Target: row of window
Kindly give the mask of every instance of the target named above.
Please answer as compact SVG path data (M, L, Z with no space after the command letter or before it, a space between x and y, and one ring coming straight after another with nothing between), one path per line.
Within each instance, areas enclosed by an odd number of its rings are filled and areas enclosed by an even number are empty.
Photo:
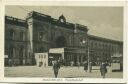
M67 38L69 38L68 40L69 42L70 47L71 46L75 45L73 46L78 46L81 47L86 45L86 39L84 38L77 38L72 35L71 35ZM76 45L76 44L77 44L78 45Z
M18 40L23 41L24 41L24 32L21 31L19 34L19 35L17 33L16 35L15 31L11 30L9 32L10 39L13 40L17 40L17 38L16 38L17 34L19 36L19 38Z
M39 55L39 58L46 59L46 56L48 55Z
M89 41L89 47L92 49L96 49L94 48L98 49L109 50L116 51L120 51L121 48L120 47L118 44L105 43L101 42L97 42L93 40L91 41ZM73 45L73 39L75 39L71 36L69 36L69 44L72 45ZM85 44L81 42L83 41L80 40L78 44L78 46L85 46Z
M112 50L118 51L120 49L119 46L120 45L117 45L109 43L96 42L92 40L92 41L89 42L91 48L103 49L107 50L111 50L114 51Z
M109 50L118 51L120 49L119 46L114 44L114 45L110 43L98 42L94 40L90 40L89 42L89 46L92 48L102 49ZM47 34L46 34L43 32L39 32L38 35L38 37L40 41L44 41L47 40ZM72 46L73 45L76 44L72 42L75 42L73 41L77 39L74 37L73 36L73 35L72 35L68 37L68 45ZM79 41L78 46L85 46L83 42L82 44L82 40L80 38L79 40L78 43ZM52 39L54 36L55 35L52 35ZM77 45L75 45L75 46L76 46Z
M18 53L19 57L19 58L23 58L23 54L25 53L23 49L24 48L20 48L20 50L16 50L15 48L9 48L8 50L7 48L5 52L8 56L8 58L13 58L15 54L17 56Z

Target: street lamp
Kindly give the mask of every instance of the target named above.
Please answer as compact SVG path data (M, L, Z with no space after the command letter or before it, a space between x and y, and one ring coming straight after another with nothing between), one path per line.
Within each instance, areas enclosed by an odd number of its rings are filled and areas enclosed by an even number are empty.
M83 44L87 43L87 49L88 53L87 51L88 55L88 72L91 72L90 66L91 68L90 63L90 52L88 40L84 41L86 40L84 38L82 41ZM86 49L85 50L86 52Z
M83 39L82 40L82 44L86 44L87 42L87 50L88 52L87 51L88 55L88 72L91 72L90 67L90 52L89 45L88 41L89 41L87 37L87 40ZM73 40L73 46L75 46L74 40L75 42L74 37L74 35L78 33L77 28L76 26L78 25L76 23L74 29L75 27L74 31L73 35L74 33L73 38L74 42ZM86 52L86 49L85 50Z

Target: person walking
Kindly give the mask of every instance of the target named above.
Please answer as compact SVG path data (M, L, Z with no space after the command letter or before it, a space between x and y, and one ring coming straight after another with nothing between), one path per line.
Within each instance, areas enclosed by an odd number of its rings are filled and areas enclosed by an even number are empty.
M55 78L57 78L59 69L60 69L60 65L58 61L55 60L53 64L53 67Z
M84 69L87 73L88 67L88 62L86 60L84 63Z
M101 75L104 79L107 72L107 67L106 63L102 62L101 66L100 67L100 68Z
M74 63L72 60L70 63L71 67L73 67Z
M92 70L92 62L88 62L90 63L89 67L90 71L89 72L93 71Z

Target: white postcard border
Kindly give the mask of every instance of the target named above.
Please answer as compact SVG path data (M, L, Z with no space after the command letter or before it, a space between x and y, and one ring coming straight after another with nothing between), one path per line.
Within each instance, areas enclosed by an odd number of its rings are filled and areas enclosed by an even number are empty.
M0 81L3 82L21 82L38 83L44 82L51 83L57 83L55 82L59 83L62 82L60 83L70 82L75 83L73 82L77 83L81 83L79 82L84 83L84 82L89 83L113 83L111 82L118 83L125 83L127 80L127 67L124 66L127 66L127 53L128 55L127 48L128 46L126 46L127 44L127 35L126 31L128 31L127 26L128 28L127 18L128 17L126 17L128 13L126 13L127 8L126 3L125 1L118 1L120 2L116 1L117 2L113 1L94 1L96 2L89 1L91 2L87 1L74 1L76 2L71 1L67 2L69 1L62 1L64 2L56 1L50 1L52 2L47 1L43 1L39 2L40 1L34 2L27 1L22 2L18 1L10 2L4 2L3 0L1 7L1 12L2 10L1 17L1 22L2 20L1 24L0 33L1 31L0 36L1 36L0 41L1 39L0 44L1 44L0 47L0 62L1 60L0 65L1 65L0 68ZM124 67L123 75L123 79L117 78L108 78L104 79L100 78L74 78L76 81L74 80L74 81L68 81L66 80L70 78L56 78L58 79L52 78L43 78L39 77L41 78L33 77L29 78L23 77L14 77L8 78L10 77L4 77L4 23L5 7L7 5L29 5L29 6L33 5L38 6L36 5L52 6L50 5L59 6L123 6L124 8L124 19L123 40L124 40L123 45L123 50L124 48L123 54L123 58L124 62L123 67L124 65L123 69ZM44 81L46 79L49 81ZM61 80L63 81L58 81ZM72 80L73 80L73 79L72 77Z

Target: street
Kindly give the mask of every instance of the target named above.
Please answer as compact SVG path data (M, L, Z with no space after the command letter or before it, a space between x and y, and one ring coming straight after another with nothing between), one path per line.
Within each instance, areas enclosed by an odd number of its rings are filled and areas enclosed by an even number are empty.
M45 67L29 66L17 66L15 67L5 67L5 77L41 77L54 78L54 75L52 67ZM58 78L102 78L100 74L99 67L97 69L93 70L92 71L91 73L87 72L84 71L83 67L78 67L80 68L76 67L67 67L63 66L65 67L61 67L59 71ZM123 76L123 72L112 72L108 70L108 73L106 74L106 78L122 78Z

